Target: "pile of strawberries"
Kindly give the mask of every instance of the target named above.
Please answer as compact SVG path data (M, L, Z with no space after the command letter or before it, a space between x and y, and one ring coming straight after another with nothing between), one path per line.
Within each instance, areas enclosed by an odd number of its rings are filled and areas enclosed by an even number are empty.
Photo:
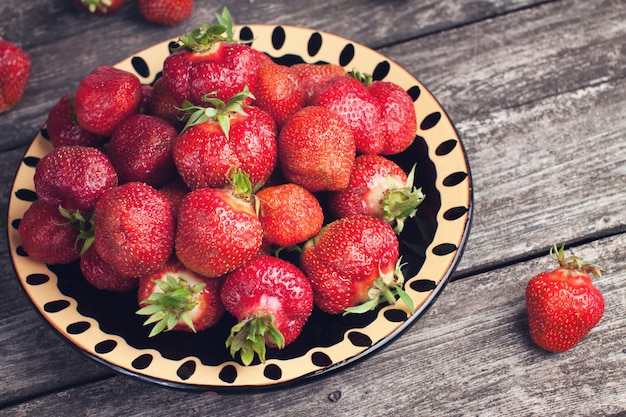
M263 362L267 346L281 348L297 338L315 307L329 314L361 313L374 309L380 302L395 303L398 297L413 311L412 299L404 292L397 235L425 197L413 183L413 171L407 174L386 156L404 151L414 140L417 122L411 97L393 82L376 81L333 64L281 66L251 47L233 40L231 18L226 9L218 17L219 25L204 25L179 38L179 47L164 60L162 76L152 86L142 85L135 75L115 67L101 66L85 77L73 93L61 98L48 115L47 130L53 150L39 161L33 179L38 198L24 214L19 226L23 249L34 259L51 264L78 262L85 280L105 291L138 291L138 312L152 328L150 337L167 330L200 331L216 324L226 313L238 320L226 342L234 358L238 351L245 366L257 356Z

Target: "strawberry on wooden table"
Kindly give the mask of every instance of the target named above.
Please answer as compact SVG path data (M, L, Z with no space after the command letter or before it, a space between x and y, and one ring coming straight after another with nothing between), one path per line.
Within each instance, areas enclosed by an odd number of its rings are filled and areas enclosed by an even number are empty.
M398 234L402 232L405 220L414 216L425 197L421 190L414 186L414 166L408 176L401 167L394 162L380 155L359 155L355 160L348 185L345 189L329 193L328 201L329 210L337 218L355 214L363 214L382 219L391 225Z
M39 198L49 204L60 206L69 211L79 210L86 213L93 210L97 201L104 192L118 185L118 179L117 174L109 159L103 152L96 148L84 146L70 146L66 145L54 149L43 157L36 166L34 177L34 187Z
M174 256L163 267L156 271L139 279L138 302L141 308L135 314L148 316L143 326L155 324L148 337L152 337L164 331L175 331L198 332L214 326L219 322L225 311L220 295L220 291L223 280L219 278L207 278L189 270Z
M110 265L119 273L124 276L137 278L153 272L159 268L170 258L174 245L175 220L172 208L168 199L154 188L144 183L130 182L108 190L97 201L94 212L94 246L101 258Z
M412 313L413 309L412 301L403 289L404 280L399 259L399 244L393 229L383 220L363 215L354 215L342 218L324 226L318 235L306 242L300 259L302 268L312 284L315 305L323 311L332 314L361 313L372 310L384 301L394 305L397 296L401 298Z
M338 116L328 109L320 106L306 106L291 117L280 132L278 138L278 157L282 172L287 180L302 186L311 192L339 190L347 186L354 161L356 151L353 133L346 123Z
M100 66L81 80L75 94L74 108L78 124L92 133L103 136L110 136L117 125L128 116L139 112L143 95L141 83L137 76L127 71L109 66Z
M19 103L23 95L30 75L31 67L31 61L29 55L21 48L13 43L3 39L0 36L0 114L9 110Z
M82 10L93 14L99 16L107 15L118 11L125 4L125 0L75 0L75 3L80 6Z
M528 323L532 340L543 349L554 352L564 352L574 347L595 327L602 317L604 312L604 299L600 291L593 285L590 275L600 276L602 272L601 268L596 265L586 264L575 255L565 257L563 245L559 249L555 244L550 251L550 256L558 262L559 267L549 272L542 272L531 279L527 285L526 292L526 307L528 315Z
M170 26L176 26L189 18L192 15L194 0L138 0L138 5L141 16L154 23Z
M201 188L192 191L185 196L178 209L175 249L179 259L188 269L208 277L218 277L238 268L258 252L262 244L263 230L257 215L252 198L252 185L244 172L233 168L231 187L217 189L213 188Z
M225 102L247 87L253 92L258 76L258 60L257 55L249 45L243 44L234 40L232 31L233 21L226 7L223 13L217 16L220 24L216 25L205 24L180 37L179 42L180 46L163 61L163 78L169 90L177 102L187 100L196 105L202 105L204 95L215 93L217 98Z
M248 366L258 354L260 361L265 363L266 346L282 348L295 340L301 332L313 309L313 302L311 284L301 270L292 264L276 257L260 255L255 257L239 268L227 275L221 290L221 298L226 310L239 321L232 329L226 344L234 358L238 351L243 364Z
M228 175L233 166L245 171L255 190L260 188L269 178L275 168L277 157L276 126L272 118L259 108L248 106L244 108L244 102L252 94L245 88L225 103L212 95L205 96L204 102L208 107L195 106L186 100L182 106L189 114L189 118L183 131L174 143L173 154L174 162L182 178L191 189L208 187L217 188L227 186L229 179Z

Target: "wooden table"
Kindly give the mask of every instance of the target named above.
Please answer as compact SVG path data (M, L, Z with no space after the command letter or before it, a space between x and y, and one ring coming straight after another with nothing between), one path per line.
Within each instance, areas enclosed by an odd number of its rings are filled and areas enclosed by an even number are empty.
M74 350L38 315L17 281L5 239L0 246L4 276L0 300L0 416L54 415L157 415L180 416L200 415L415 416L485 415L626 416L626 108L626 0L608 0L370 1L344 0L334 2L258 0L197 1L193 17L179 27L167 28L144 22L132 0L117 14L101 18L85 15L66 0L4 0L0 15L0 35L22 46L32 56L32 73L25 96L18 106L0 117L0 181L2 208L6 208L14 175L26 149L54 103L97 65L113 64L146 47L178 35L204 21L214 22L214 14L227 5L238 23L268 23L303 26L338 34L380 51L412 72L439 99L458 129L470 161L474 188L474 213L471 233L462 261L441 296L418 322L387 347L353 366L301 386L244 395L210 395L171 390L117 374ZM579 346L563 354L550 354L536 347L529 338L524 303L524 286L535 273L553 266L547 255L549 246L563 241L579 256L603 266L607 273L595 282L606 298L606 312L600 323Z

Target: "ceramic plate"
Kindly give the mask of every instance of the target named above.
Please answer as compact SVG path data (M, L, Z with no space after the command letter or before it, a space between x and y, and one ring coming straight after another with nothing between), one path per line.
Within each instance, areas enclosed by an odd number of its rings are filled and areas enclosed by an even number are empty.
M315 310L299 338L283 350L269 349L265 363L255 362L246 367L231 358L223 343L234 320L226 316L218 326L197 334L170 332L148 339L148 329L142 326L143 318L134 314L137 308L135 292L120 294L98 291L85 282L76 263L62 266L48 266L30 259L22 249L17 227L24 212L36 198L33 179L36 164L51 148L44 126L34 139L17 171L10 200L8 217L10 249L17 276L30 299L40 313L63 337L88 356L122 373L170 387L221 392L241 392L303 382L342 368L371 354L392 340L414 323L435 300L447 282L460 257L468 235L472 208L472 192L470 172L463 146L453 125L439 103L417 79L403 68L377 52L349 40L330 34L303 28L265 25L236 26L235 35L266 53L279 63L290 64L301 62L339 64L347 70L357 69L361 72L373 74L374 79L394 81L408 91L414 101L418 120L418 131L413 145L403 153L392 157L408 172L416 162L416 185L421 186L426 196L415 218L408 221L400 237L401 253L405 262L406 290L413 300L416 311L411 316L400 302L398 306L384 305L364 315L331 316ZM153 83L160 74L163 61L169 53L169 42L163 42L126 59L115 66L135 73L146 84Z

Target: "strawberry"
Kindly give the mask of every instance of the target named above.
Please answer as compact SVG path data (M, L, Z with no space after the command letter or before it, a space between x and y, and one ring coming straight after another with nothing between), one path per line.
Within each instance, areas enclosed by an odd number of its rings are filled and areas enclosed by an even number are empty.
M152 273L163 265L169 258L173 250L175 222L171 205L165 196L152 187L144 183L130 182L108 190L98 199L94 212L94 246L101 258L123 276L136 278Z
M101 136L110 136L117 125L124 119L132 114L138 113L142 102L142 87L138 77L127 71L108 66L100 66L81 80L75 94L75 113L78 124L88 131Z
M118 178L114 168L107 156L101 151L96 148L83 146L69 146L65 145L54 149L43 157L38 163L34 175L34 182L35 190L39 198L49 204L62 207L69 211L79 210L85 212L89 212L93 210L97 201L105 191L118 185Z
M357 152L367 154L379 154L384 150L385 141L381 107L379 103L369 92L365 85L350 75L333 78L329 85L316 95L312 104L327 108L344 120L353 132Z
M384 136L384 145L381 154L386 155L390 155L399 153L407 149L413 142L415 138L417 127L416 115L413 101L407 92L398 85L392 82L386 81L373 81L371 75L361 74L356 71L354 75L366 85L369 92L380 104L382 111L382 117Z
M303 107L304 99L304 94L299 82L299 78L289 67L271 62L267 63L259 64L258 77L253 104L268 113L274 120L279 130L285 124L288 118Z
M23 95L30 75L31 67L31 61L29 56L23 49L12 43L3 39L0 36L0 113L7 111L14 107L21 99Z
M323 210L317 198L311 193L299 185L289 183L263 188L255 194L260 204L259 219L263 227L264 234L263 241L265 245L275 245L281 247L289 247L303 242L316 235L321 228L324 220Z
M158 190L169 200L173 210L176 219L178 215L178 210L182 201L187 194L190 190L180 177L176 176L173 180L169 182Z
M201 105L203 96L215 92L217 98L225 102L246 87L254 89L258 75L258 60L257 55L250 46L234 41L232 30L232 19L226 7L221 15L217 15L220 25L213 25L205 24L180 37L179 47L163 61L163 77L168 88L177 102L187 100L196 105Z
M114 131L109 142L108 155L113 166L117 171L120 183L137 181L146 183L154 187L161 187L176 177L177 173L172 154L174 140L178 138L178 132L170 123L156 116L141 114L136 114L130 116L119 124Z
M78 244L79 232L60 212L58 206L47 203L40 199L36 199L24 213L18 227L23 249L32 259L49 264L66 264L77 260L80 255L80 245Z
M101 16L113 13L119 10L125 4L125 0L75 0L75 3L80 6L82 10L86 11L95 15Z
M182 129L184 123L181 122L186 113L182 110L181 111L182 102L178 103L169 91L162 77L157 79L152 87L148 102L148 109L147 113L161 118L173 124L178 130Z
M351 130L341 118L326 108L317 106L308 106L299 111L292 116L280 132L278 138L278 159L283 173L287 180L302 186L311 192L342 189L347 186L354 161L356 151L354 137Z
M46 125L48 136L51 143L54 147L59 147L65 145L73 146L71 145L90 146L95 147L100 145L104 142L103 138L88 131L81 127L76 121L73 103L74 99L74 94L66 94L53 106L48 115Z
M173 155L174 161L179 173L187 185L192 189L207 187L220 188L227 185L229 172L234 165L246 172L254 188L257 189L267 181L275 167L277 155L276 144L276 125L268 114L255 107L243 107L243 102L249 95L248 90L244 90L225 103L211 96L204 99L213 106L206 108L192 105L186 101L183 106L191 115L185 128L174 144Z
M140 13L145 19L154 23L170 26L176 26L189 18L192 15L194 0L138 0L138 5Z
M148 319L144 322L145 326L156 322L148 337L152 337L164 331L176 331L197 332L211 327L217 324L223 315L225 310L220 297L220 291L223 280L204 277L187 269L178 259L172 257L163 267L151 274L139 278L138 301L141 308L136 313L140 315L147 315Z
M590 275L600 276L602 272L601 268L596 265L585 264L579 257L573 256L565 257L563 245L559 249L555 244L550 251L550 256L558 262L559 267L549 272L543 272L535 276L528 282L526 290L526 307L528 315L528 323L532 340L543 349L553 352L564 352L576 346L596 325L600 320L604 312L604 299L601 293L592 283Z
M133 290L138 287L139 280L135 278L123 276L115 270L99 256L94 247L91 247L81 256L79 265L82 275L89 284L101 290L117 292L124 292Z
M232 328L226 344L234 358L239 351L243 365L247 366L252 362L256 354L265 363L266 346L282 348L296 339L307 321L313 309L313 302L311 285L304 274L296 266L279 258L268 256L257 256L239 268L227 275L221 290L221 298L225 307L239 322Z
M382 220L363 215L352 215L332 222L323 227L318 235L305 243L301 257L301 267L311 282L314 293L315 305L323 311L332 314L361 313L372 310L379 304L385 301L394 304L396 294L403 300L412 313L414 304L402 288L404 280L399 259L399 245L396 235L391 227Z
M335 77L347 75L345 71L340 65L334 64L322 64L300 63L290 67L295 74L299 77L301 86L305 95L304 102L305 106L311 105L314 97L318 95L320 91L324 89Z
M239 267L259 251L262 243L263 230L251 200L252 186L246 174L238 170L233 170L231 187L222 189L206 188L197 189L187 194L179 207L175 247L177 256L187 268L202 275L212 278L221 276Z
M380 155L359 155L355 160L348 185L345 189L329 193L328 201L329 210L337 218L344 217L354 214L363 214L382 219L394 227L394 231L399 234L402 230L406 219L415 216L418 207L426 196L413 185L415 166L408 175L396 163Z

